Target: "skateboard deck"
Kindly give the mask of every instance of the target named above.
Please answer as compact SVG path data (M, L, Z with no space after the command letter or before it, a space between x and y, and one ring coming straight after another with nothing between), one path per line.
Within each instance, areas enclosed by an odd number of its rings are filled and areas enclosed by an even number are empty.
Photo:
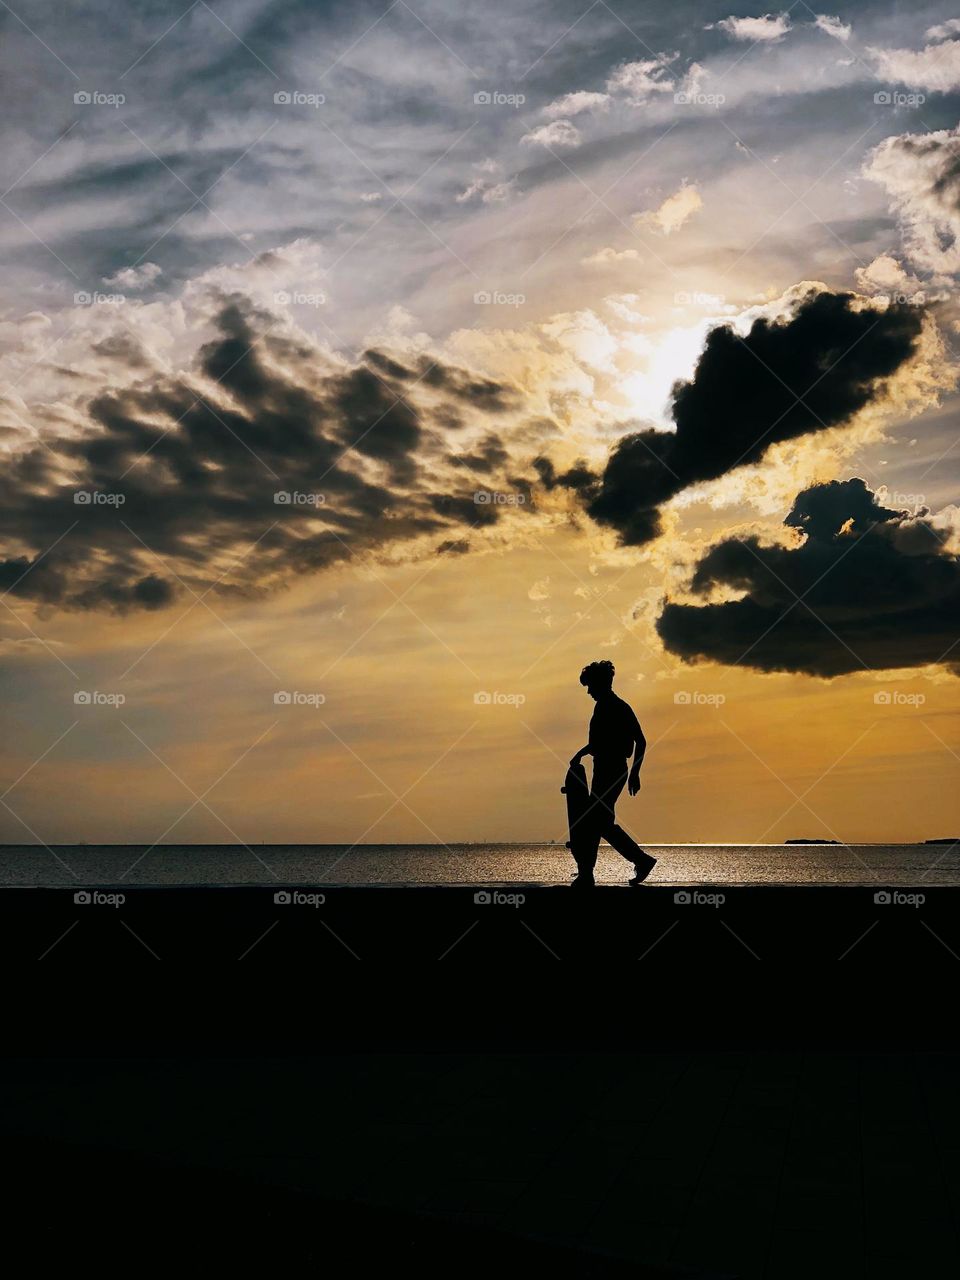
M591 852L595 860L596 850L591 848L590 825L588 818L590 807L590 793L585 770L581 764L568 766L562 793L565 794L569 834L567 845L578 867L591 861Z

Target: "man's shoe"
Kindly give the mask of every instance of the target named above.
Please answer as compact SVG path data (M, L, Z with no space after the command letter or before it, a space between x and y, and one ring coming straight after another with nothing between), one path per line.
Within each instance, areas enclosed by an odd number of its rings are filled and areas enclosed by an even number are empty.
M574 879L570 887L576 889L590 889L595 888L595 880L592 874L579 873Z
M635 875L629 879L630 886L638 886L647 878L658 860L650 855L644 853L634 864Z

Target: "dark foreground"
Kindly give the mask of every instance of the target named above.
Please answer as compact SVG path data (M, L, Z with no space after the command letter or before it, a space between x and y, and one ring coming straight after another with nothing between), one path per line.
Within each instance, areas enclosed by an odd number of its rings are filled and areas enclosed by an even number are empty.
M746 1280L953 1275L960 1217L960 1062L955 999L960 966L960 890L917 888L924 902L874 901L874 889L724 889L725 901L675 901L675 889L602 890L583 898L568 890L503 886L524 902L474 901L474 889L322 889L323 903L287 902L262 889L127 890L124 903L76 902L68 890L10 890L0 893L0 946L6 965L6 1058L0 1090L0 1145L7 1173L5 1246L45 1270L94 1258L99 1274L377 1274L411 1270L427 1279L551 1273L555 1277L742 1277Z
M955 1275L960 1184L960 1113L956 1055L733 1051L398 1053L180 1058L168 1051L151 1060L116 1053L52 1062L28 1058L8 1065L4 1082L5 1254L30 1258L31 1274L73 1273L78 1259L95 1263L99 1275L415 1275L425 1280L550 1275L552 1279L740 1276L752 1280L887 1280Z
M132 965L171 961L241 962L253 967L300 961L338 969L364 963L381 965L436 964L461 967L509 965L644 965L645 983L688 967L747 972L757 965L800 971L819 965L867 972L887 963L952 969L960 953L960 888L736 887L732 886L601 888L582 894L568 888L516 884L491 887L332 887L328 885L259 887L135 888L125 884L87 889L0 889L0 956L9 961L71 966L81 958Z

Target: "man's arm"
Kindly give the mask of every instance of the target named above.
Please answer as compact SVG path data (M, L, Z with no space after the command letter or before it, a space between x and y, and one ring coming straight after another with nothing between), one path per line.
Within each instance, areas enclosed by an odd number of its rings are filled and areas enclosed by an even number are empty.
M592 749L589 744L582 748L571 758L570 763L572 766L580 763L582 758L587 755L592 755Z
M646 740L635 716L635 748L634 757L628 780L628 791L631 796L636 795L640 789L640 769L643 762L646 750Z

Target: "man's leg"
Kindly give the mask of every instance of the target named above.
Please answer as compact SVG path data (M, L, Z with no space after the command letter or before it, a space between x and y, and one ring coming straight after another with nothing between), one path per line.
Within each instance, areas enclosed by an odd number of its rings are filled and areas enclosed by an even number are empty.
M618 824L614 823L604 831L603 837L611 847L634 865L645 856L644 852L634 839Z
M601 770L599 781L595 771L592 789L598 792L598 812L601 816L599 838L605 839L612 848L623 856L635 868L635 874L631 879L631 884L639 884L649 874L656 862L654 858L646 853L615 820L615 804L627 779L626 770Z
M591 806L592 834L591 845L596 851L602 838L610 841L610 831L615 828L615 804L626 782L627 776L626 770L618 762L611 766L602 763L598 764L595 759L591 787Z

